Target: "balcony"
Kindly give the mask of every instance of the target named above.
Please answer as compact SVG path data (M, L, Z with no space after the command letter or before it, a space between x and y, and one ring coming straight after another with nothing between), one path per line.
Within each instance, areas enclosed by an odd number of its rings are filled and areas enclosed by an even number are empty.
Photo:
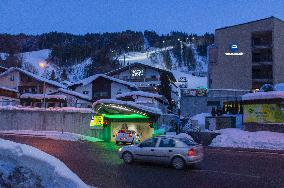
M265 31L263 32L256 32L252 33L251 42L252 48L257 49L262 49L271 48L273 47L272 42L272 31Z

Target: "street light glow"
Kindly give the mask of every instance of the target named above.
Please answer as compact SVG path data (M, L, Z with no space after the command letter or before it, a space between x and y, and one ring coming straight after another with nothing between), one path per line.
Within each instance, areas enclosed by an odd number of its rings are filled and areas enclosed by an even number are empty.
M45 62L40 62L39 65L40 68L45 68L47 65L47 63Z

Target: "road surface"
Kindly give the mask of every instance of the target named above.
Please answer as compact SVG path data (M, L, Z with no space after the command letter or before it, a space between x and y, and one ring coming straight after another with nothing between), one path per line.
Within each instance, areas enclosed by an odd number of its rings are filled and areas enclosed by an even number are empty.
M116 152L118 147L111 143L100 142L96 143L59 141L48 139L32 137L8 136L0 135L0 137L6 139L34 146L58 158L62 161L86 183L93 186L109 188L113 187L118 188L122 187L149 188L153 187L158 188L163 188L170 187L174 188L191 187L280 187L284 187L284 153L271 153L245 150L241 151L233 149L209 148L205 148L206 155L203 163L199 168L189 169L178 171L165 166L155 165L147 163L139 163L131 165L125 165L117 156Z

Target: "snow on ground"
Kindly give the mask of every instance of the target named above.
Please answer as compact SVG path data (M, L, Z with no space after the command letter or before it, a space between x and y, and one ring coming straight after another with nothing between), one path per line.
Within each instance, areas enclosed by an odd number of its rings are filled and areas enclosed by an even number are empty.
M81 80L85 78L85 68L91 64L92 64L91 58L89 58L85 60L79 64L74 65L69 68L68 72L69 76L68 74L68 79L73 82L75 82Z
M46 63L46 59L47 60L49 55L51 52L51 50L49 49L44 49L42 50L34 51L22 53L23 58L24 62L28 63L36 68L37 71L38 69L39 74L42 75L44 71L44 69L40 68L39 63Z
M30 111L46 111L63 112L72 112L89 113L93 113L93 110L90 108L83 108L67 107L61 107L49 108L43 109L45 108L31 107L14 106L0 106L0 110L13 110Z
M187 88L194 89L198 88L199 87L207 87L207 77L203 77L193 76L192 74L183 72L179 70L174 70L170 71L172 72L177 80L178 81L182 77L186 77L187 83L186 81L187 85ZM179 86L180 85L184 83L185 82L177 82L176 84Z
M277 150L284 150L284 133L280 133L265 131L250 132L241 130L239 129L231 128L227 128L229 129L223 129L215 131L215 132L220 133L222 134L216 137L209 146L216 147L225 147L244 148L264 149Z
M54 187L69 187L79 188L89 187L74 173L62 162L58 159L40 150L30 146L13 142L11 141L0 139L0 186L14 187L15 185L21 187L45 187L49 188ZM17 178L18 182L12 182L16 180L13 178Z
M55 140L74 141L85 141L96 142L103 141L99 139L94 137L77 134L76 133L64 132L63 133L58 131L42 131L24 130L7 130L5 131L0 131L1 134L15 135L28 136L33 136L43 138L47 138Z

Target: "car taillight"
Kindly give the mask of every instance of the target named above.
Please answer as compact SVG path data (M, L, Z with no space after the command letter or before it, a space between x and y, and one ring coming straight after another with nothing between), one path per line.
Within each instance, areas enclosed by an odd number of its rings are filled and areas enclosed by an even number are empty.
M116 133L116 138L118 135L118 133Z
M129 137L132 137L132 134L129 134Z
M192 148L189 150L188 151L188 156L195 156L196 155L196 151Z

